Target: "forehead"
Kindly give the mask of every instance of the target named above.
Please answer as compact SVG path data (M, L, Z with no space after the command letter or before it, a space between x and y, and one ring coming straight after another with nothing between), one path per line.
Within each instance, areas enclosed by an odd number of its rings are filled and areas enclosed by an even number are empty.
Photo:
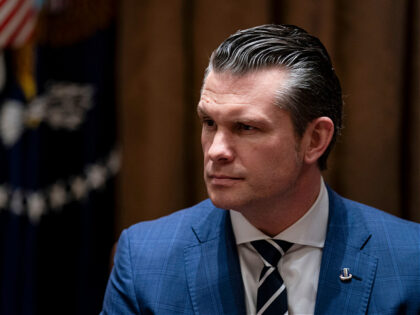
M255 108L270 110L278 109L275 105L276 94L279 89L282 89L287 82L287 71L276 68L271 68L252 72L242 75L238 75L227 72L219 73L211 71L208 75L203 85L200 102L198 107L200 111L207 111L208 108L214 109L218 108L226 110L228 106L230 110L235 111L240 110L245 108L249 109L248 105L252 105Z
M253 71L243 74L234 74L230 72L218 72L210 71L205 80L203 86L203 90L213 90L225 94L229 94L229 92L235 92L238 94L248 94L252 95L265 92L265 95L271 91L273 92L282 87L286 82L287 74L287 70L278 68L268 68L265 69Z

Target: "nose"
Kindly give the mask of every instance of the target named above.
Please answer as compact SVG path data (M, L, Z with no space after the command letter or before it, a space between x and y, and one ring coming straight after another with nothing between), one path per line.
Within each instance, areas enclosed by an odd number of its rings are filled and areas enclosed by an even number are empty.
M209 158L214 162L228 162L232 161L234 156L232 148L232 142L229 136L224 132L218 129L215 133L207 153Z

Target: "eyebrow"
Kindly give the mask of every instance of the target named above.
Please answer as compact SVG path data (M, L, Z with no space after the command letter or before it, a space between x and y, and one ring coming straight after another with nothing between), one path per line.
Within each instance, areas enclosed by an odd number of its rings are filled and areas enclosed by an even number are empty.
M199 116L209 116L205 110L199 105L197 107L197 112Z
M235 119L236 124L237 123L240 123L254 125L260 125L264 123L262 120L252 118L242 117L237 118L239 119Z
M264 120L256 118L250 117L244 117L240 115L236 116L238 117L233 117L232 120L233 123L240 123L248 125L262 126L266 124L265 123ZM211 117L199 104L197 107L197 114L198 114L200 118L207 117Z

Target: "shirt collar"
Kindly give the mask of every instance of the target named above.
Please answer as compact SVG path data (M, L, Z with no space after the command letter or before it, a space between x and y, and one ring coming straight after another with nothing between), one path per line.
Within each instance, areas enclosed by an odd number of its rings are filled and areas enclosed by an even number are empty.
M309 210L296 222L285 230L280 233L273 238L287 241L293 243L323 248L326 236L329 208L328 193L322 178L321 181L320 191L316 200ZM231 219L233 231L235 236L237 245L250 242L256 240L266 239L271 238L256 228L239 212L234 210L230 210Z

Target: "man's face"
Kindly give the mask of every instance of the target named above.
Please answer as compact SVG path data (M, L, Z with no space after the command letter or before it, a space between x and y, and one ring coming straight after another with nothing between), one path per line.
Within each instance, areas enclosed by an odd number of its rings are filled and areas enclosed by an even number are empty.
M286 198L292 193L301 173L303 156L299 151L300 144L295 134L289 113L274 105L276 91L285 82L287 74L277 69L268 69L240 76L235 76L228 73L210 73L205 81L200 101L198 107L198 113L202 123L202 134L201 139L204 156L204 177L210 199L218 207L228 209L243 210L274 206Z

